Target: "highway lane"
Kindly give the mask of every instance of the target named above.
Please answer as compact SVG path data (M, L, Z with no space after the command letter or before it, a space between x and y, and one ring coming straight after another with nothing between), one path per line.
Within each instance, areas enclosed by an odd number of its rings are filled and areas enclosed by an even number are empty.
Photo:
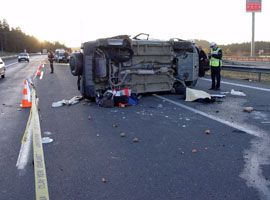
M263 121L269 121L269 92L234 85L222 84L222 92L227 92L232 89L241 90L246 93L247 97L241 97L229 95L220 102L209 104L198 102L186 103L181 95L167 94L160 95L164 100L151 95L141 97L139 105L126 108L100 108L95 103L91 103L84 100L78 104L67 107L52 108L51 103L64 99L69 99L79 94L76 87L76 78L70 74L68 66L64 64L56 64L54 74L50 74L48 65L43 69L44 75L42 80L36 80L37 94L40 100L39 104L42 133L47 132L51 133L50 137L54 139L52 143L44 145L45 159L49 189L51 199L181 199L267 199L269 188L265 187L268 183L269 175L269 158L262 152L269 152L268 136L269 124L262 124ZM15 166L20 146L20 142L27 120L29 109L16 110L21 99L23 76L33 76L37 64L44 57L38 57L33 62L16 64L11 69L3 83L0 79L0 87L7 98L0 97L2 115L0 125L6 129L1 129L1 168L5 170L0 179L1 188L0 199L35 199L33 168L30 160L24 172L18 172ZM183 105L256 132L256 136L240 131L235 128L193 112L178 105ZM198 81L196 89L206 90L211 86L209 81L203 79ZM245 106L253 106L257 111L250 113L246 113L241 110ZM239 81L225 80L237 84L254 86L253 83ZM5 99L9 99L9 104L2 105ZM208 135L204 134L206 129L212 132ZM122 132L126 133L126 137L119 137ZM139 139L138 143L132 142L135 137ZM102 183L102 178L107 179L106 183ZM262 87L259 83L255 87ZM92 115L91 121L87 118ZM17 71L21 73L12 74ZM197 152L193 153L194 148Z
M116 108L110 109L100 108L93 103L89 106L87 101L70 107L51 108L51 103L58 100L67 99L79 94L76 88L76 81L64 65L56 66L56 74L48 74L48 68L42 81L49 84L38 83L42 124L42 131L51 132L54 142L44 147L50 194L55 199L191 199L263 199L268 192L258 190L255 184L253 188L247 186L250 180L245 178L245 169L249 169L248 157L254 147L249 143L258 138L256 136L247 134L228 126L196 114L175 105L151 96L146 96L142 98L139 105L127 108ZM250 123L244 121L251 116L242 112L242 106L246 105L249 98L253 99L246 90L248 98L228 96L223 103L208 104L196 103L185 103L182 96L174 95L162 95L165 97L203 111L208 112L215 116L228 118L232 122L239 122L243 126ZM264 176L252 177L252 182L261 181L269 177L267 166L263 172ZM268 128L267 124L262 125L255 119L251 118L250 122L260 127L264 132ZM206 90L210 84L202 79L196 88ZM224 85L221 91L228 91L232 88ZM212 130L210 136L204 133L206 129ZM133 137L139 138L139 143L133 143ZM102 177L108 180L105 184L101 181ZM120 138L122 132L126 133L126 137ZM193 149L197 149L197 153L192 153ZM89 114L94 119L88 120ZM263 93L257 94L264 97ZM52 91L47 88L54 88Z
M21 176L21 172L17 171L16 165L21 143L21 141L26 125L30 109L22 109L21 111L19 106L22 101L24 78L33 77L36 72L36 70L40 63L40 61L45 59L44 55L37 57L33 57L30 62L23 62L10 65L7 69L5 78L0 80L0 89L1 93L0 98L0 169L1 167L0 182L1 187L0 194L0 199L33 199L34 195L33 187L34 185L33 180L33 172L27 173L27 179ZM9 60L6 64L14 63L17 60Z

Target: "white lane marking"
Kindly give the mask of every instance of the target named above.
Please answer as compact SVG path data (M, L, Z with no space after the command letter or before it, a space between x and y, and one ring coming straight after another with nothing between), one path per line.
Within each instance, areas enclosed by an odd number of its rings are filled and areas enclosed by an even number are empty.
M262 137L262 135L257 132L246 128L239 125L235 123L232 123L228 121L224 120L212 115L206 113L195 109L182 104L166 98L158 95L153 95L156 97L171 103L188 110L194 112L194 113L199 114L203 116L221 123L231 127L245 132L251 135L258 137Z
M12 65L17 64L19 62L15 62L7 65L5 66L8 67Z
M30 153L30 150L32 146L32 120L31 120L27 133L27 138L25 142L21 144L20 152L17 160L16 167L20 170L24 169L27 164Z
M226 84L231 85L242 87L253 89L264 91L270 92L270 89L257 87L240 84L234 83L229 82L221 81L222 84ZM202 78L201 79L201 80L210 81L212 81L210 79Z
M44 77L43 76L44 72L42 71L41 73L40 80Z

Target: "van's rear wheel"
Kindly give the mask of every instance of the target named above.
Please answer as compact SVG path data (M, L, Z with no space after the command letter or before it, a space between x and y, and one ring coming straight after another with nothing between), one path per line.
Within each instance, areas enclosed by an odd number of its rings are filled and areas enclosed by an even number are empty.
M77 76L82 75L83 71L83 55L80 53L73 53L71 56L69 61L71 73L75 76Z

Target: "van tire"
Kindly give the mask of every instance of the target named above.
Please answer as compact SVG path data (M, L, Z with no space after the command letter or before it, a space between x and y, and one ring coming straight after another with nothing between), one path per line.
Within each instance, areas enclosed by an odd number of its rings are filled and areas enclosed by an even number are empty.
M73 76L77 76L82 75L83 71L83 54L79 53L73 53L70 58L69 63L71 72Z

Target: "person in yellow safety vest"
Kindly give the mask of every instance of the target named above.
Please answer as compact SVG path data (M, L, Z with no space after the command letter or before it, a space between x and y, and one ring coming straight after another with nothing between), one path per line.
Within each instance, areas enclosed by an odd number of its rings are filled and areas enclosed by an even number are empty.
M221 78L220 74L222 65L222 52L221 48L218 47L215 42L211 42L210 44L211 52L209 55L209 56L211 71L212 86L211 87L209 90L216 90L216 91L220 90L220 82ZM216 84L215 82L216 79Z

